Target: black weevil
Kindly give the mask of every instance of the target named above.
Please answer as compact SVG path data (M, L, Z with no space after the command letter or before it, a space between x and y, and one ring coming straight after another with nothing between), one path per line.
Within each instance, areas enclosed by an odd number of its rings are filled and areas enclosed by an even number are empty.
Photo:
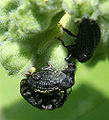
M97 23L96 22L96 21L86 18L84 18L80 23L78 29L79 27L79 30L78 35L73 35L70 31L65 28L60 24L60 25L62 28L67 34L76 38L76 44L72 45L66 46L62 40L61 40L59 36L58 39L60 40L64 47L66 47L68 50L68 56L64 59L67 60L69 63L70 59L70 58L74 57L75 58L79 61L81 62L85 62L87 61L93 56L94 50L98 45L100 41L100 29Z
M71 88L74 84L74 79L75 65L69 64L67 69L66 67L63 71L62 70L59 74L56 70L54 70L50 67L42 67L43 72L35 72L31 74L27 74L27 79L23 79L21 82L20 87L20 92L23 97L31 104L36 107L40 109L45 109L50 110L58 108L62 106L66 100L68 95L67 90L67 89Z
M36 92L30 88L27 82L27 79L23 79L20 84L20 92L22 96L23 96L25 100L29 102L29 103L35 107L40 109L43 110L51 110L61 107L63 105L67 98L67 91L65 90L62 92L57 92L53 94L46 94L38 92Z

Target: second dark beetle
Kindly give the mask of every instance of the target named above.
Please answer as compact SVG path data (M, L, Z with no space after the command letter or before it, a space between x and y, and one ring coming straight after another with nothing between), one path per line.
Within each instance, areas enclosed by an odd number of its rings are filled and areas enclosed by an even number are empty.
M64 46L65 47L68 49L68 57L67 55L66 60L69 61L71 57L73 57L77 59L77 60L81 62L85 62L89 60L93 55L95 49L98 45L100 41L100 29L97 23L93 20L86 18L82 20L79 25L79 31L77 36L72 34L71 32L66 29L61 25L61 26L66 33L67 31L67 34L72 36L76 38L76 44L72 45L66 46L62 40L58 37L58 38L62 43Z

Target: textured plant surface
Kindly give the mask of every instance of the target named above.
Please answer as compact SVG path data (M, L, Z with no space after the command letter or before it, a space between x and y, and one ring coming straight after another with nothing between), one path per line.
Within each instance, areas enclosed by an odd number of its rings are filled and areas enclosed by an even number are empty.
M108 68L109 64L108 62L109 56L109 0L1 0L0 3L0 61L1 65L0 74L0 107L4 109L0 109L0 120L23 120L38 119L69 120L92 120L97 119L101 120L104 119L108 119L109 104L108 100L109 94L109 90L108 86L109 82ZM77 63L76 83L73 89L73 93L66 103L63 108L52 112L43 112L36 109L32 107L28 104L21 100L19 93L19 83L23 76L18 76L18 74L22 75L26 72L33 66L35 66L38 72L42 66L46 66L49 62L55 69L61 70L67 65L64 59L67 55L67 51L57 39L56 37L59 36L64 40L66 45L72 44L75 40L64 32L63 32L58 24L59 21L64 26L74 33L74 34L78 34L78 24L83 17L88 17L96 21L100 27L101 33L101 40L99 45L95 52L93 58L88 62L84 64ZM9 74L13 74L13 76L7 75Z

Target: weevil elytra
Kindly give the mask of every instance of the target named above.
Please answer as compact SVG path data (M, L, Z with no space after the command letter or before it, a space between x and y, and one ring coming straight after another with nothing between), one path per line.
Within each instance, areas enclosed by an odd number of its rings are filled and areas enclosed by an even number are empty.
M76 38L75 43L76 41L76 44L67 46L64 44L63 39L62 41L60 37L57 38L60 40L64 47L66 47L68 50L68 56L64 59L69 62L71 60L69 59L73 57L75 58L79 61L81 62L85 62L89 60L93 55L95 49L98 45L100 41L100 35L101 35L99 26L98 25L96 22L96 21L86 18L84 18L80 23L78 28L79 32L78 30L78 35L75 35L70 32L70 31L65 28L60 24L60 25L65 32L69 35Z

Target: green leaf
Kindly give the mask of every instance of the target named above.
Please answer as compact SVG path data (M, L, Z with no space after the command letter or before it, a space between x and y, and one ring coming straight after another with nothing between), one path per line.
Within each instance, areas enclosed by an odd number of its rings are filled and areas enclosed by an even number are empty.
M42 64L42 66L45 62L47 66L47 64L51 53L53 48L49 51L47 48L49 45L50 49L52 45L54 40L59 32L59 27L57 27L57 24L60 19L63 15L64 13L62 9L62 1L48 1L40 0L34 1L36 0L17 1L13 0L15 1L5 1L3 7L1 7L1 14L0 27L2 32L1 33L0 39L1 43L0 52L0 60L4 68L10 72L10 74L20 73L24 74L25 71L28 71L31 66L35 66L36 67ZM48 53L45 57L44 59L43 57L44 53ZM60 52L64 50L61 48ZM64 65L65 63L64 59L63 57Z

